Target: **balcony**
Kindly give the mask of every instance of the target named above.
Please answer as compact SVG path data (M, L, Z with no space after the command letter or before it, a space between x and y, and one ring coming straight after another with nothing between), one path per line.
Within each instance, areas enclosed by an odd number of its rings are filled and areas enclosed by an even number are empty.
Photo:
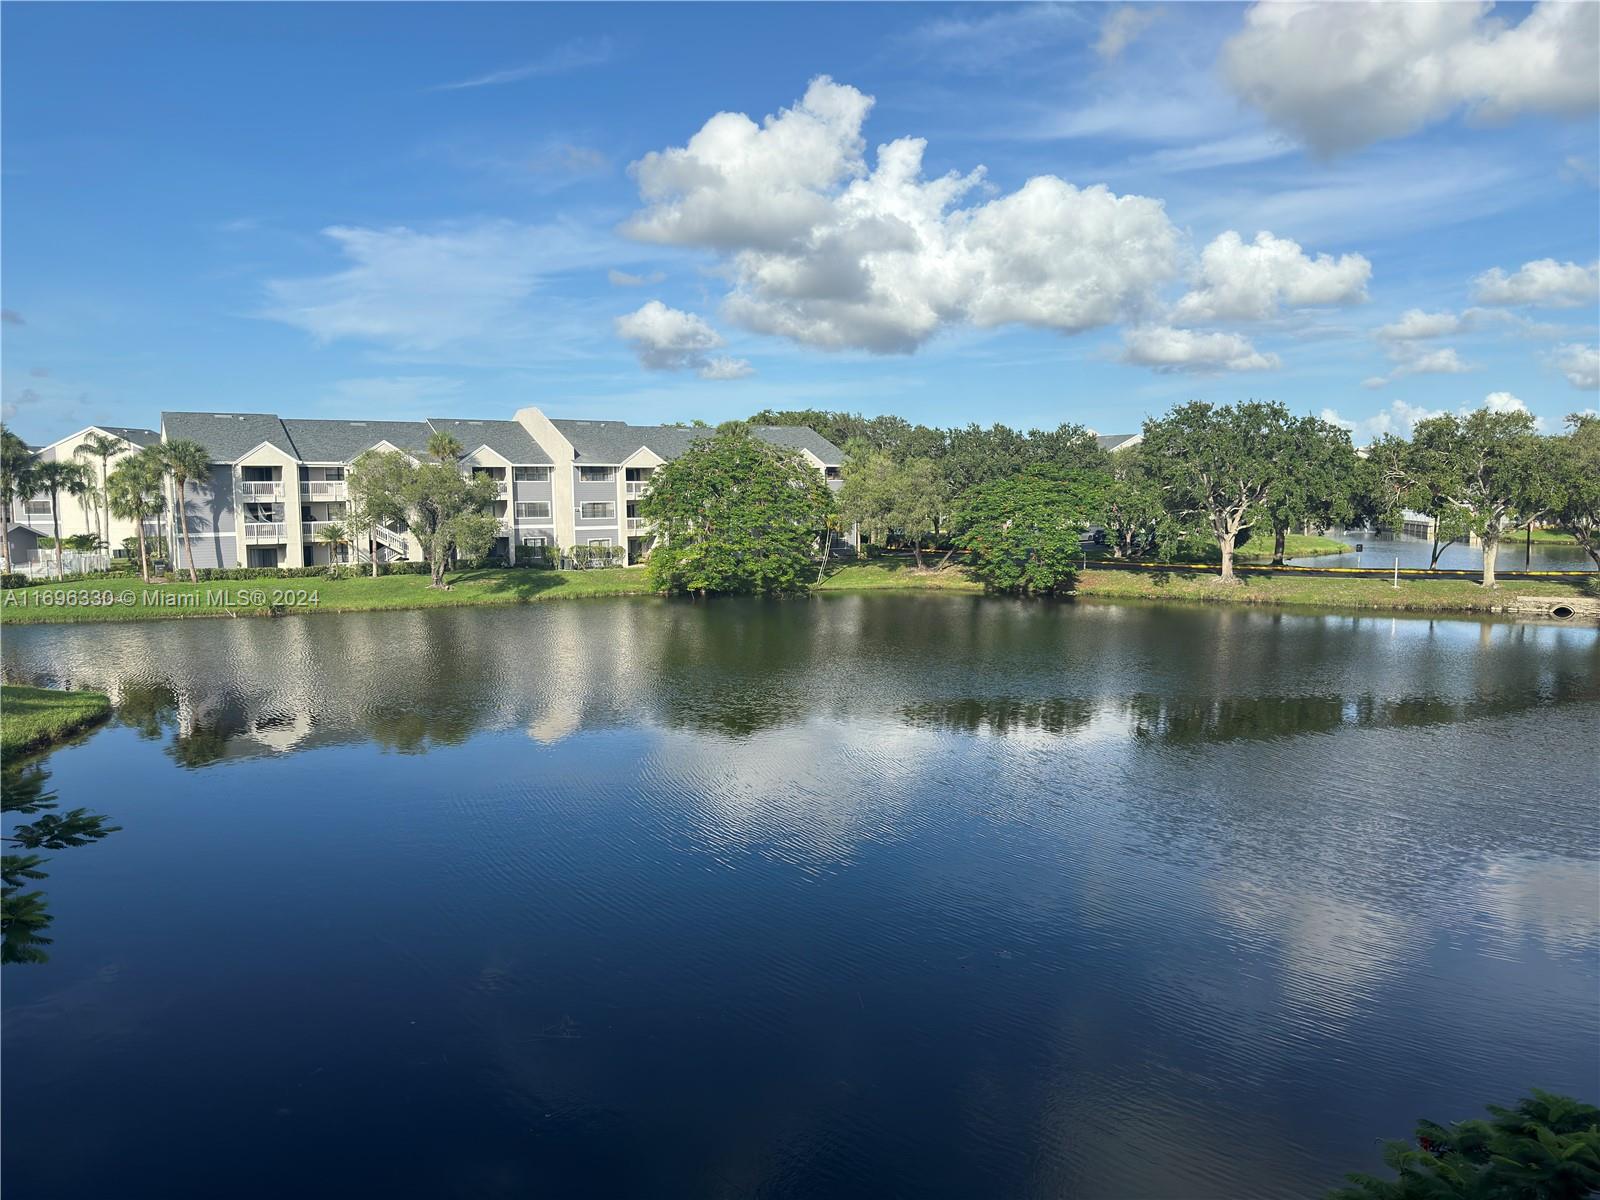
M260 481L252 480L244 480L239 484L239 495L246 499L282 499L284 494L282 481L272 480Z
M344 501L348 499L346 481L324 481L310 480L300 482L300 494L303 499L315 501Z
M626 520L626 527L628 534L639 533L645 530L649 524L645 519L637 517L628 517Z
M281 522L245 522L244 527L244 537L247 542L268 543L282 543L285 538L285 524Z
M652 483L648 480L630 480L625 482L625 496L637 498L648 494Z

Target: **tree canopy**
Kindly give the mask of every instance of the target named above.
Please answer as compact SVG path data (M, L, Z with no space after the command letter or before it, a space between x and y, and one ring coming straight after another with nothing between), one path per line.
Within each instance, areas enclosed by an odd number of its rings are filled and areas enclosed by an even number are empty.
M649 494L639 504L640 515L655 526L660 540L649 556L649 576L654 588L674 594L742 593L772 595L806 590L812 573L813 548L831 513L832 496L819 473L797 454L757 439L745 423L730 423L695 441L686 453L656 469Z
M1524 411L1497 412L1484 408L1463 416L1446 414L1419 422L1414 429L1409 452L1410 473L1417 487L1434 496L1460 526L1481 538L1483 554L1482 582L1485 587L1496 587L1495 574L1498 545L1508 530L1537 519L1550 508L1555 489L1552 458L1535 433L1533 417Z
M1175 517L1197 519L1206 525L1221 554L1222 581L1234 583L1233 557L1239 534L1270 494L1292 449L1290 413L1281 403L1251 401L1235 405L1216 406L1194 401L1177 407L1165 417L1145 421L1142 448L1150 474L1163 493L1165 506Z
M1081 476L1071 481L1037 466L1018 476L979 485L962 494L955 505L952 522L955 535L967 551L971 570L990 590L1019 595L1053 595L1069 589L1080 551L1081 531L1099 509L1103 499L1098 489Z

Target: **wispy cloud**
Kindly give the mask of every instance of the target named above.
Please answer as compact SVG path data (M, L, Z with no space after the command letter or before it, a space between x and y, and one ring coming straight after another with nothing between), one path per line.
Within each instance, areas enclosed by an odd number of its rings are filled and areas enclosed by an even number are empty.
M429 91L452 91L507 84L530 78L559 74L605 64L614 56L614 42L608 37L602 36L595 38L579 38L557 47L538 58L515 67L505 68L474 77L433 86Z
M536 330L528 303L545 279L561 271L596 267L617 255L615 244L584 229L560 223L529 225L501 220L451 224L430 229L333 227L323 230L348 262L344 269L327 275L268 281L266 307L258 315L302 329L322 344L349 338L408 353L532 337Z

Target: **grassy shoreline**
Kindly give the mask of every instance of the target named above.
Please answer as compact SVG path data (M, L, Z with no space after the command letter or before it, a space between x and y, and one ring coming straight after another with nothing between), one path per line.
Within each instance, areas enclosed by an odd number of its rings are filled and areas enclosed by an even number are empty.
M1242 564L1237 569L1240 583L1225 588L1213 569L1197 564L1194 570L1155 573L1095 568L1092 563L1077 575L1075 596L1111 600L1148 600L1365 610L1490 613L1508 609L1515 594L1582 596L1582 585L1563 581L1504 581L1498 590L1486 591L1474 581L1458 579L1404 579L1398 589L1382 578L1332 578L1277 575ZM984 589L957 567L919 572L909 564L880 562L837 568L815 589L820 592L841 591L926 590L981 593Z
M105 694L91 691L65 691L17 685L0 685L0 761L8 762L17 756L41 749L63 740L104 720L110 712L110 700Z
M313 577L143 584L136 577L39 585L6 591L0 601L0 625L83 623L169 619L286 615L290 613L339 613L529 603L549 600L651 594L643 567L579 571L515 570L468 570L448 575L449 590L430 589L426 575L397 575L328 579ZM46 602L45 592L54 598L76 592L77 603ZM85 603L97 597L110 603Z
M4 592L0 625L47 624L378 611L533 603L547 600L652 595L643 567L591 571L477 570L453 574L449 591L429 589L427 576L403 575L335 580L308 578L147 585L125 580L51 584ZM1092 561L1077 577L1076 594L1081 597L1372 610L1483 613L1506 610L1516 594L1583 595L1581 582L1507 580L1494 592L1462 579L1404 579L1396 589L1385 579L1281 576L1240 563L1238 586L1222 587L1212 568L1197 564L1193 570L1153 573L1097 568ZM818 594L909 590L981 594L984 588L959 566L937 569L932 558L927 569L917 570L908 559L833 565L814 589ZM77 593L77 603L44 603L43 593ZM85 598L114 596L113 603L91 604Z

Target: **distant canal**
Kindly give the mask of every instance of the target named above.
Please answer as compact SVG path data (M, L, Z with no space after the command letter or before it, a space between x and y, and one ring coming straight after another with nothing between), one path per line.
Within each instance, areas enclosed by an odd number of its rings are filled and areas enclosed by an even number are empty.
M1293 564L1331 566L1392 567L1397 559L1401 568L1426 568L1430 566L1433 547L1431 539L1391 533L1378 534L1371 530L1351 529L1331 532L1328 536L1363 549L1349 553L1286 560ZM1501 543L1497 559L1497 571L1504 572L1528 569L1538 571L1595 571L1595 564L1585 551L1576 545L1534 542L1530 547L1523 536L1516 536ZM1438 563L1438 568L1476 571L1482 568L1482 546L1456 543L1444 548Z
M1540 1087L1598 1100L1600 634L1556 625L904 595L764 603L559 602L513 609L8 629L1 652L6 679L105 687L122 703L120 722L6 780L8 833L44 814L106 821L84 844L52 849L8 938L3 980L3 1185L16 1198L201 1197L1309 1197L1380 1161L1378 1139L1407 1133L1418 1116L1457 1120Z

